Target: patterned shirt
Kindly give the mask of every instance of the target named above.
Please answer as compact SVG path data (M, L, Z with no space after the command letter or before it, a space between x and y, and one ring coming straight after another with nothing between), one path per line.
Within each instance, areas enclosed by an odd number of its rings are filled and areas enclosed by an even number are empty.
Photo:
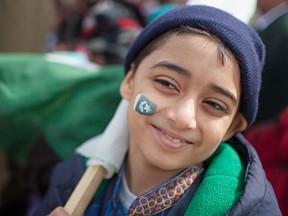
M198 165L193 165L184 170L171 179L157 187L143 194L135 199L128 210L121 203L119 196L122 183L122 176L124 173L124 167L123 165L118 176L114 176L110 181L106 180L102 183L95 196L88 207L85 212L85 216L96 216L100 215L111 216L121 216L127 215L136 216L153 215L160 216L169 215L169 212L172 206L177 205L181 198L187 196L191 196L191 192L185 193L189 191L195 192L197 188L196 187L192 187L197 178L204 170L202 164L196 164Z

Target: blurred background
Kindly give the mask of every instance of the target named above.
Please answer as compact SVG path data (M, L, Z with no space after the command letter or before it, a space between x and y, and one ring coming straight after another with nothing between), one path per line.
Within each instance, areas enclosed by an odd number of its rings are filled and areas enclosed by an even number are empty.
M183 4L204 4L220 8L232 14L257 30L266 45L267 59L263 74L263 88L260 99L259 114L254 126L244 134L252 143L258 152L267 175L275 190L283 215L288 215L288 170L288 109L288 87L288 11L287 0L177 0L48 0L44 1L34 0L0 0L0 215L33 215L47 188L51 170L56 163L72 156L76 147L88 139L102 132L112 116L120 100L118 89L123 76L122 63L131 44L144 27L166 11Z
M53 9L53 1L22 0L18 1L1 0L0 3L0 48L1 52L42 52L45 41L47 34L51 27L53 17L55 13Z
M40 53L44 51L44 46L50 31L56 28L63 19L68 19L68 16L73 16L70 19L79 19L75 16L80 16L86 14L87 9L97 2L97 0L61 0L57 1L51 0L44 1L30 0L18 0L16 4L16 1L2 0L0 2L0 52L36 52ZM186 2L189 4L205 4L221 8L230 12L238 17L245 22L249 22L256 8L256 0L250 0L235 1L219 0L212 1L208 0L191 0ZM162 1L126 0L137 8L143 17L141 24L144 25L144 18L149 16L148 14L161 4ZM165 1L171 4L178 4L182 1ZM71 26L70 26L70 28L76 28Z

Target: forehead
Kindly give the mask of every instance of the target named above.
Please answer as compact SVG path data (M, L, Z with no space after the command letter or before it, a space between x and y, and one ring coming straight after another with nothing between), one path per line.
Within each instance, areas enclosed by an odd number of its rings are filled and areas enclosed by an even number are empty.
M163 33L155 38L146 45L133 61L136 67L137 68L140 63L146 56L150 54L157 49L161 48L167 41L169 38L177 36L186 35L197 35L205 38L213 42L216 46L214 47L218 47L219 55L223 64L225 63L225 59L228 58L233 61L238 63L235 56L234 55L230 49L226 46L224 44L218 37L208 32L203 30L185 26L184 27L178 28L173 29L167 32Z
M219 64L223 67L227 64L233 65L235 67L239 68L238 62L236 58L228 48L217 38L212 35L203 33L187 32L170 32L160 37L159 41L154 41L147 46L151 46L149 52L144 58L156 52L163 51L163 53L155 58L155 60L160 59L164 56L177 59L181 56L180 58L183 64L189 63L193 59L198 58L198 55L202 55L206 61L210 59L208 64L213 62Z

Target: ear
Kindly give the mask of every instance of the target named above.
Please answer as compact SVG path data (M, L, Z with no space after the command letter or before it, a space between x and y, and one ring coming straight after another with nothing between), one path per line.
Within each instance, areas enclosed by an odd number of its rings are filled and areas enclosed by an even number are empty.
M239 132L245 130L247 126L247 121L243 115L242 113L238 112L237 113L234 118L224 137L223 140L223 141L227 140L233 136L236 132Z
M133 95L134 85L134 73L135 75L134 69L134 65L131 65L131 69L129 70L121 84L120 89L120 93L122 97L123 98L129 101L130 101Z

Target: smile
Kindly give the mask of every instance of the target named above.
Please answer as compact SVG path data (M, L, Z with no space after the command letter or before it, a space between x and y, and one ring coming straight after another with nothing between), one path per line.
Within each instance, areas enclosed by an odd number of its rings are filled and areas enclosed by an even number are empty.
M161 134L162 133L171 141L175 143L186 142L179 139L175 138L174 138L168 135L165 131L161 130Z
M153 125L153 127L155 130L156 134L160 140L164 145L165 146L169 148L173 148L173 149L182 147L187 145L188 144L192 144L192 142L187 141L184 139L178 136L174 136L171 132L167 132L167 131L157 127Z

